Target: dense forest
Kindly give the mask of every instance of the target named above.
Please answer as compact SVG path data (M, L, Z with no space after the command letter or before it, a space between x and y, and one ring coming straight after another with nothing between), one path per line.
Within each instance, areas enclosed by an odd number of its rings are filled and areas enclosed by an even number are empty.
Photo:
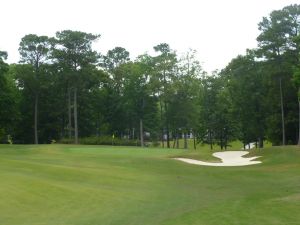
M194 50L189 50L183 55L179 55L165 42L153 47L155 55L144 54L131 61L129 51L121 47L116 47L103 55L92 48L94 42L101 39L100 35L68 30L57 32L55 37L39 36L31 33L23 37L19 44L20 60L18 64L6 64L7 52L0 51L0 143L85 143L143 145L147 142L169 148L178 146L178 139L194 138L195 144L200 143L218 144L223 150L231 140L241 140L244 144L255 141L259 147L263 147L263 140L270 140L274 145L297 144L299 139L299 119L300 102L299 98L300 78L300 5L292 5L273 11L258 24L259 34L256 49L248 49L246 54L237 56L223 69L210 74L203 71Z

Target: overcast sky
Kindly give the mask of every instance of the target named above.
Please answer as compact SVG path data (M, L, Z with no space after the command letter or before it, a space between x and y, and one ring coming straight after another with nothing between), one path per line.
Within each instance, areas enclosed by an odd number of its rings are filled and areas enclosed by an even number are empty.
M1 9L0 18L1 24L0 49L9 52L8 63L18 62L19 58L18 50L19 42L24 35L31 33L41 35L54 36L56 31L67 29L83 31L102 35L99 40L94 46L95 50L105 53L110 49L119 46L126 48L130 53L133 60L137 55L147 52L151 54L153 46L164 42L168 44L179 53L186 51L190 48L197 50L199 60L207 72L225 67L231 60L239 54L244 54L246 49L256 47L256 38L259 33L257 26L263 16L268 16L271 11L282 8L287 5L296 4L297 0L3 0L0 5Z

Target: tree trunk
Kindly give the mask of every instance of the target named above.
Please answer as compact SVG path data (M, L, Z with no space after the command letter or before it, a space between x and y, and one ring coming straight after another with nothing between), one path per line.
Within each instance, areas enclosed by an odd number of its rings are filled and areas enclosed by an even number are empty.
M71 91L72 90L68 89L68 133L70 140L72 137L72 114L71 110L72 112L71 107Z
M179 132L177 130L176 139L176 148L179 149Z
M196 139L194 131L193 134L193 140L194 146L194 150L196 150Z
M212 150L213 149L212 138L211 130L209 130L209 137L210 149Z
M173 138L173 144L172 148L174 149L176 144L176 138L177 137Z
M141 147L144 147L144 142L143 127L143 121L144 120L140 119L140 137Z
M225 150L227 150L228 142L227 134L227 130L225 130L224 133L224 144Z
M75 144L78 144L78 120L77 116L78 118L77 111L77 88L75 88L74 91L74 123L75 139Z
M223 149L223 132L221 130L220 141L220 145L222 151Z
M167 141L166 139L167 143L167 148L170 148L170 143L169 130L168 124L167 123L166 131L167 135L166 133L167 137Z
M97 116L97 125L96 129L97 127L96 136L99 137L100 135L100 125L101 121L100 114L98 111Z
M161 123L162 127L161 130L161 139L163 149L164 147L164 129L162 123L163 125L163 114L162 109L163 105L162 107L162 102L160 98L160 111Z
M175 139L173 135L173 150L175 147L177 139L177 135L178 131L176 129L175 132Z
M163 128L161 132L161 136L162 148L166 147L165 146L164 141L164 130Z
M263 138L261 137L259 137L258 144L259 148L263 148Z
M184 132L184 149L187 149L188 148L187 139L187 134L188 133Z
M287 144L285 142L285 126L284 113L283 100L282 85L282 81L281 77L279 81L280 87L280 93L281 109L281 114L282 130L282 145L283 145Z
M135 137L135 128L132 128L132 138L134 141Z
M34 138L35 142L33 143L38 144L38 94L36 94L35 96L35 100L34 115Z
M166 114L167 110L167 105L166 101L164 101L165 111L165 115L166 129L167 141L166 139L167 143L167 148L170 148L170 143L169 130L169 126L168 119Z

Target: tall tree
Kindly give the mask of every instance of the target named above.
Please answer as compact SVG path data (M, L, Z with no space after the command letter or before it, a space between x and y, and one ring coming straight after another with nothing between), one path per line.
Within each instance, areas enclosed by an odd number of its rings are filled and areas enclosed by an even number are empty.
M196 148L196 142L195 138L196 132L196 126L198 123L198 117L200 100L200 95L202 91L200 78L203 73L199 62L196 58L196 50L190 50L178 61L178 69L173 79L171 87L171 94L169 106L167 113L170 119L173 132L175 137L175 141L173 145L178 147L178 139L181 131L183 132L184 142L184 148L188 148L187 143L187 135L193 132L194 142L194 148Z
M42 70L41 68L48 59L50 47L50 42L48 36L38 36L34 34L30 34L23 37L20 43L19 51L21 56L21 62L31 65L33 67L33 71L32 75L31 80L27 83L31 90L34 96L34 143L38 145L38 113L39 97L41 89L41 76Z
M75 143L78 144L78 91L85 86L84 72L85 74L89 67L90 68L95 67L98 58L98 54L92 50L92 43L98 39L101 36L88 33L78 31L64 30L56 33L55 48L53 52L53 56L56 60L56 62L62 64L62 70L70 77L68 90L69 94L69 108L69 113L71 106L71 90L73 93L73 101L74 127L74 131ZM71 124L70 112L69 114L69 126Z
M14 117L12 116L15 114L15 110L13 110L14 106L14 101L15 101L9 82L7 75L9 69L9 65L4 61L7 59L7 53L3 51L0 51L0 143L4 137L8 132L12 131L12 125Z
M104 69L108 75L109 82L107 83L106 90L108 96L105 100L106 109L105 112L107 121L110 125L111 132L115 135L120 136L124 135L125 131L128 127L129 121L125 119L126 117L126 109L124 97L124 88L125 81L128 71L128 67L123 65L130 64L129 52L125 48L121 47L115 47L107 52L106 56L101 56L99 65Z
M106 55L101 57L102 59L100 63L100 65L109 71L113 71L113 70L121 65L130 61L129 53L125 48L121 47L115 47L115 48L108 51Z
M198 142L205 143L209 143L211 150L214 144L219 144L222 149L227 147L228 143L233 137L234 133L234 129L232 117L232 108L228 90L227 86L229 81L221 75L214 73L213 75L209 76L206 75L202 77L201 83L203 91L201 92L200 105L199 120L197 132L197 136Z
M160 54L154 58L155 67L157 80L157 95L159 96L160 106L160 111L162 123L162 128L161 126L162 134L162 143L164 147L164 134L166 134L167 148L170 148L170 132L169 128L170 124L169 118L167 117L168 105L169 104L168 95L170 83L175 74L177 58L175 52L171 49L169 45L165 43L161 43L161 44L154 46L154 50Z
M271 13L269 17L264 17L262 21L259 24L259 29L261 32L257 39L259 46L259 52L269 65L270 74L273 79L277 80L279 92L278 97L280 103L281 119L282 140L281 143L285 146L287 136L286 129L287 123L286 118L290 117L291 111L287 108L287 104L285 104L285 100L292 92L296 92L291 86L287 87L291 84L290 80L292 76L292 67L297 61L297 57L295 57L299 52L299 46L298 48L292 40L299 34L300 22L300 5L292 5L285 7L281 10L276 10Z
M300 64L298 68L297 66L294 70L294 82L298 90L298 104L299 116L298 120L299 118L298 125L298 143L296 144L300 145Z
M233 112L235 116L235 123L237 127L238 135L239 139L242 140L245 145L251 142L259 142L259 147L263 147L263 141L265 137L266 114L267 110L265 99L266 93L266 88L263 70L263 63L255 61L254 57L249 50L249 53L245 56L239 56L231 61L229 65L222 71L222 76L229 81L227 86L231 101Z

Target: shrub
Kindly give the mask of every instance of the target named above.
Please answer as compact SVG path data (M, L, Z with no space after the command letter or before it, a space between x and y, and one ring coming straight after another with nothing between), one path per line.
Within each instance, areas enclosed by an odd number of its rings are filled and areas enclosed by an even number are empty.
M79 142L80 144L89 145L107 145L126 146L140 146L140 142L139 140L135 140L116 138L118 137L113 138L110 136L99 136L101 137L91 136L93 137L89 137L79 138ZM71 144L74 143L74 139L64 138L59 141L59 143L67 144Z
M7 140L8 144L13 144L13 140L11 135L7 135Z

